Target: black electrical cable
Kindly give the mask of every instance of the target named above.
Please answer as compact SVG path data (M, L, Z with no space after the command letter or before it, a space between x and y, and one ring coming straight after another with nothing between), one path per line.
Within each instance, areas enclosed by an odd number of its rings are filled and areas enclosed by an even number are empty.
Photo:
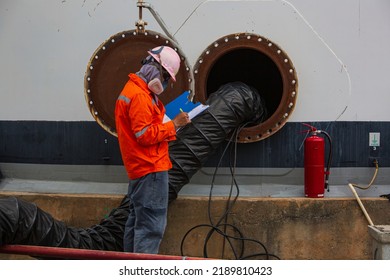
M226 211L226 215L228 214L233 207L239 196L239 187L235 179L235 173L237 154L237 142L233 142L235 143L234 147L233 162L233 171L231 165L230 167L232 178L232 185L234 181L237 190L237 194L234 199L230 206ZM239 240L246 241L250 241L254 242L258 244L262 247L265 252L266 253L261 253L255 255L261 256L260 255L266 256L268 260L270 256L265 246L260 242L254 239L245 238L243 237L239 238L233 237L229 237ZM246 126L247 124L242 125L244 126L239 127L236 131L236 135L237 137L242 128ZM249 256L245 256L245 257L241 255L240 259L247 259L248 257ZM271 255L277 258L279 258L277 256L273 255ZM244 247L243 245L243 249L242 254L244 251ZM240 234L242 236L241 231ZM223 219L219 220L222 221L222 220Z
M279 257L273 254L270 254L264 244L257 240L244 237L241 231L234 225L227 223L228 216L237 200L239 196L239 187L235 178L235 173L237 154L237 142L233 141L238 135L240 131L247 123L237 128L231 136L221 156L213 174L209 197L208 208L209 224L202 224L195 226L188 230L182 239L181 244L181 254L184 255L183 247L186 239L189 234L196 229L203 227L210 228L205 239L203 249L203 257L208 258L209 256L207 246L213 234L216 233L223 237L223 248L222 257L224 253L225 241L227 241L235 258L241 260L257 257L262 257L268 259L272 258L279 259ZM212 194L213 192L216 175L223 159L232 142L234 143L233 152L233 156L230 162L230 169L232 178L231 181L231 185L225 211L221 216L217 223L214 223L211 213ZM253 242L259 245L264 252L244 256L245 248L245 242ZM233 240L240 241L240 247L237 251L232 242ZM229 235L226 231L230 227L237 236ZM236 193L233 199L233 189L235 185ZM223 224L222 221L226 221ZM220 229L222 226L223 230Z
M215 181L215 177L217 173L218 169L221 164L222 160L225 155L228 148L233 141L238 135L241 128L246 125L242 125L234 130L229 141L224 150L220 158L220 160L214 173L212 182L212 186L210 189L209 201L208 206L208 212L210 224L214 226L214 228L218 228L223 225L224 227L222 234L225 238L223 239L222 254L222 258L223 258L225 246L225 240L227 240L236 258L238 257L231 243L229 238L226 233L227 227L230 226L227 222L228 215L239 195L239 189L234 177L234 173L231 169L231 163L230 168L232 175L232 179L229 193L228 198L226 204L226 209L224 213L216 224L216 225L213 224L211 214L211 208L212 192L214 185ZM215 230L211 230L207 236L204 248L204 255L207 256L207 245L208 241L211 237ZM230 203L232 197L233 189L233 185L235 185L237 193L232 203ZM225 219L225 224L220 223ZM235 152L237 146L235 144ZM220 232L219 230L216 232ZM234 167L235 169L235 162ZM243 248L243 243L242 246Z

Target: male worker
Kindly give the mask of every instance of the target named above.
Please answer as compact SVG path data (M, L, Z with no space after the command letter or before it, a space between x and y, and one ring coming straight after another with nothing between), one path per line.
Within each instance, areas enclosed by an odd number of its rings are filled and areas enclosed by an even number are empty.
M168 200L168 171L172 166L168 151L168 142L176 139L176 129L185 125L190 122L187 113L183 112L177 115L173 120L163 123L165 109L158 97L164 90L169 80L175 81L180 65L180 58L176 51L167 46L160 46L148 51L149 55L143 60L141 69L136 73L129 74L129 80L124 87L116 103L115 114L118 137L122 157L129 179L128 196L130 200L130 212L125 226L124 241L124 251L129 252L157 254L166 227Z

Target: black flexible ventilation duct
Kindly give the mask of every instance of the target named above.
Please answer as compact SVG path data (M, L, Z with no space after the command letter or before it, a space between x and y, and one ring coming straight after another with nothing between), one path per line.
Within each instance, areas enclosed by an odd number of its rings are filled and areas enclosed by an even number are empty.
M39 208L33 203L27 202L14 197L10 197L0 199L0 245L12 244L45 246L56 247L84 249L91 249L113 251L123 251L123 236L124 228L128 213L128 199L123 199L121 205L112 211L109 216L98 224L86 229L69 227L62 222L55 219L49 214Z
M236 128L244 123L255 121L259 122L265 115L265 108L259 94L253 89L244 84L236 82L224 85L216 92L211 95L207 102L210 107L205 112L193 119L191 123L178 132L177 140L170 144L170 153L173 166L169 173L170 201L174 200L180 190L201 167L220 144L224 142L227 136ZM85 249L119 251L123 250L122 242L125 223L128 215L129 201L125 195L120 205L109 214L108 218L104 219L98 224L86 229L69 227L62 222L55 219L49 214L43 211L34 204L20 200L14 197L0 199L0 246L8 244L33 245Z
M180 130L177 136L177 140L172 142L169 147L170 151L170 156L173 166L169 173L170 200L175 199L181 188L188 183L191 178L204 164L212 153L224 142L228 135L238 127L244 123L255 122L260 122L265 118L266 110L264 104L256 90L240 82L226 84L222 86L208 98L207 103L209 107L206 112L193 119L192 123Z

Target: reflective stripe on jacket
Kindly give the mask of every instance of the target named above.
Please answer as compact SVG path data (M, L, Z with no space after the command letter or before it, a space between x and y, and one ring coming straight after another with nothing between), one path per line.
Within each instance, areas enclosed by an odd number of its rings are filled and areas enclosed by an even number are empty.
M161 101L149 90L147 85L141 78L134 74L129 74L130 78L123 89L116 102L115 114L116 128L123 162L130 179L135 179L143 176L149 173L169 170L172 166L169 156L168 147L168 141L176 140L176 132L175 127L172 121L163 123L165 108Z

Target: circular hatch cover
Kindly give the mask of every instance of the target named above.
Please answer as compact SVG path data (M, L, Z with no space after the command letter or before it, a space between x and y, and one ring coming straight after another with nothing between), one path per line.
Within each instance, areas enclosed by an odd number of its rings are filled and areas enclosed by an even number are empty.
M130 30L121 32L112 36L100 45L94 53L89 61L85 75L84 84L84 92L88 107L95 120L108 132L116 137L115 118L114 112L116 100L125 84L129 80L128 73L135 73L140 69L142 60L148 55L147 51L157 46L162 45L170 46L176 50L180 56L182 61L180 69L177 75L177 80L175 84L171 82L165 92L159 97L165 105L177 97L185 91L190 91L190 85L191 81L190 70L185 58L174 42L158 33L150 31L143 33L138 33L134 30Z

